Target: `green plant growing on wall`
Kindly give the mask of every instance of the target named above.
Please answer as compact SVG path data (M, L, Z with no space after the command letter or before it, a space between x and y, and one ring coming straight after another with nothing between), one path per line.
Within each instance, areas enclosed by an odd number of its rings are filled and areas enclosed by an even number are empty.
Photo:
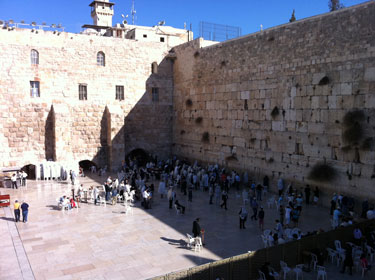
M199 117L195 119L195 123L197 124L201 124L203 120L203 118L201 117Z
M343 119L343 125L344 127L342 137L346 145L344 150L349 150L352 148L356 148L360 147L361 148L370 146L371 149L371 140L363 139L365 137L364 122L366 119L365 113L361 110L355 110L346 113Z
M208 143L210 139L209 134L208 132L204 132L202 135L202 142L207 143Z
M191 107L193 103L191 99L187 99L185 103L187 107Z
M275 106L271 112L272 119L273 118L275 118L278 114L279 116L279 110L277 106Z
M236 155L232 155L227 157L224 159L227 161L238 161L238 157L237 159Z
M314 165L309 173L308 178L308 179L313 180L319 182L331 182L336 178L337 174L336 170L331 166L325 163L320 162Z
M289 18L289 22L293 22L296 21L295 12L294 8L290 19Z

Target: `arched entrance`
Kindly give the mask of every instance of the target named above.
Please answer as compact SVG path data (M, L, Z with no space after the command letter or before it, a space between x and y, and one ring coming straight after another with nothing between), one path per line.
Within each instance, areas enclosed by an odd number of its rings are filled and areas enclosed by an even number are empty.
M89 171L92 166L95 166L97 169L97 165L93 162L89 160L83 160L79 162L79 167L80 167L85 171Z
M23 166L21 169L21 170L26 172L28 176L27 177L28 180L35 180L36 178L36 166L32 164L30 164Z
M136 160L139 167L140 166L145 166L147 162L152 160L152 159L149 153L144 150L140 148L132 150L130 153L129 152L126 156L126 162L129 163L129 160Z

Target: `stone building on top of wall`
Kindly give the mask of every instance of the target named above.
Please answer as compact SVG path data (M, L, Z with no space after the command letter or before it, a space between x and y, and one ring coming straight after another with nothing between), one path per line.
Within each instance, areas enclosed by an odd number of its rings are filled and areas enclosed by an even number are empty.
M115 3L112 3L107 0L102 1L94 1L89 5L91 8L91 16L93 20L93 25L86 24L81 27L85 29L82 34L106 36L148 42L161 42L167 44L170 48L186 42L193 40L193 32L185 29L180 29L168 26L164 26L165 22L163 21L152 27L132 25L129 24L125 18L122 23L118 23L113 26L112 23L112 18L114 14L114 7Z

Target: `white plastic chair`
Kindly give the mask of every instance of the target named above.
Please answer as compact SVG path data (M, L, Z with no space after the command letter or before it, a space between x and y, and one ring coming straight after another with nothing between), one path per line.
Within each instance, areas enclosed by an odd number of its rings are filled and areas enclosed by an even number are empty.
M263 234L266 238L271 232L271 230L264 230Z
M266 280L266 279L265 275L262 271L258 270L259 275L259 279L257 280Z
M337 257L337 252L331 248L326 248L326 249L328 253L328 257L330 258L332 265L334 262L334 258L335 260L338 256Z
M289 268L285 262L281 261L280 260L281 273L282 271L283 275L284 280L285 280L287 275L291 270L291 268Z
M99 204L102 205L103 204L106 208L106 202L105 198L104 198L100 196L99 199Z
M202 246L202 241L200 237L196 237L195 240L195 245L194 249L196 253L197 250L200 251L203 245Z
M264 248L267 248L269 246L268 239L269 238L267 238L263 235L261 235L262 240L264 245Z
M192 248L193 244L194 246L195 238L191 236L191 235L187 233L186 235L187 237L187 243L186 245L188 248Z
M319 280L321 278L323 280L327 280L327 275L325 267L317 265L317 280Z
M275 202L275 197L273 196L267 200L268 208L272 208L272 206Z
M181 212L179 208L178 209L177 205L174 205L174 207L176 211L177 215L181 214Z
M316 270L318 261L317 257L318 256L312 253L311 254L311 261L310 266L312 266L313 270Z
M367 253L370 257L370 263L373 263L374 257L374 251L375 251L371 246L367 245L366 244L367 252Z
M284 235L285 239L286 240L288 241L293 239L291 232L292 234L292 230L288 228L287 227L284 231Z
M296 280L300 279L299 278L300 275L302 280L303 280L303 270L304 264L298 264L293 270L296 274Z

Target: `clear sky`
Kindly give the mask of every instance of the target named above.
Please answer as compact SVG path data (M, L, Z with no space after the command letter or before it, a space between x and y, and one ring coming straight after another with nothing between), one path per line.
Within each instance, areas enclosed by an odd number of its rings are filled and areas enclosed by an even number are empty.
M240 27L243 35L259 31L261 23L264 29L288 22L294 8L296 20L328 12L328 0L203 0L135 0L136 20L136 25L152 26L165 19L167 25L183 29L185 21L189 29L191 23L196 38L199 34L199 22L204 21ZM27 23L34 21L38 23L46 22L47 24L60 23L65 27L65 31L79 33L83 24L92 24L89 5L93 0L0 0L0 20L7 20L11 19L17 22L23 20ZM130 14L132 0L113 0L115 12L113 24L122 22L121 14ZM365 0L340 0L346 7L365 2Z

